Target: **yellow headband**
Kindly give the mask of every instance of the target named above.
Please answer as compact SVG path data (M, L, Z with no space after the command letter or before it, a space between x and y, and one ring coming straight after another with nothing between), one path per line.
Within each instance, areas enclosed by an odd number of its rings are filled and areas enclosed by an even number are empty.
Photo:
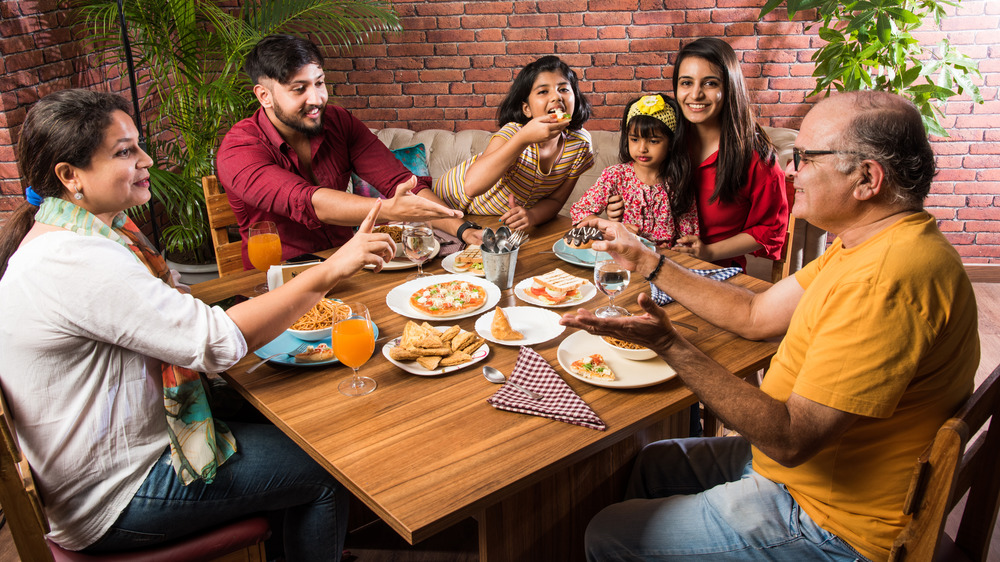
M676 116L672 107L668 106L663 98L657 94L644 96L634 103L629 109L626 121L626 126L635 117L639 115L645 115L650 116L659 120L665 124L671 133L675 132L676 122Z

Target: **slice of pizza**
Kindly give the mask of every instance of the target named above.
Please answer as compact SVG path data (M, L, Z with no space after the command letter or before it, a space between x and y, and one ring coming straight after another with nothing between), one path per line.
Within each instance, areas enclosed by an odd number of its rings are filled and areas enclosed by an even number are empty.
M606 364L602 355L598 354L594 354L590 356L576 361L571 364L571 370L576 374L588 378L614 381L616 378L610 367Z

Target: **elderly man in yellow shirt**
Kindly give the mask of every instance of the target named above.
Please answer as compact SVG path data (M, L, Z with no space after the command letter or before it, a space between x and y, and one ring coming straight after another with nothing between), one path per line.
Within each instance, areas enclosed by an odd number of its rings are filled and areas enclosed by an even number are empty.
M759 294L692 274L669 259L649 251L618 225L595 220L610 239L593 246L663 289L691 311L718 326L750 338L784 337L759 389L736 378L676 333L663 311L643 294L639 300L645 315L602 320L583 310L565 315L562 323L598 334L613 334L651 347L674 368L694 393L741 437L671 440L651 444L640 454L624 502L605 508L589 525L586 540L590 560L886 560L892 541L907 522L902 507L913 464L939 427L972 392L979 355L975 294L959 257L922 206L935 172L934 156L916 108L903 98L884 92L854 92L826 98L804 118L789 171L795 178L794 214L838 236L827 252L802 270Z

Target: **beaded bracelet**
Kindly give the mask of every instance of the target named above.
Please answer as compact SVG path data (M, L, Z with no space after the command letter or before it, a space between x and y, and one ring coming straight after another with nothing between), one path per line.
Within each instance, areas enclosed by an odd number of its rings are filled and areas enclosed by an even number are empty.
M666 257L664 254L660 254L658 263L648 276L644 276L646 280L651 282L658 274L666 259Z

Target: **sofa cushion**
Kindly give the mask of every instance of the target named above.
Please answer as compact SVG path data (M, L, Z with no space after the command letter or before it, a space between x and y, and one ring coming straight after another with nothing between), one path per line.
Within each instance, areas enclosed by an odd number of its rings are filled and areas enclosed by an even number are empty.
M420 143L415 145L390 150L396 158L409 170L414 174L418 176L430 176L427 161L427 156L424 144ZM382 194L370 184L352 172L351 177L351 192L360 195L383 198Z

